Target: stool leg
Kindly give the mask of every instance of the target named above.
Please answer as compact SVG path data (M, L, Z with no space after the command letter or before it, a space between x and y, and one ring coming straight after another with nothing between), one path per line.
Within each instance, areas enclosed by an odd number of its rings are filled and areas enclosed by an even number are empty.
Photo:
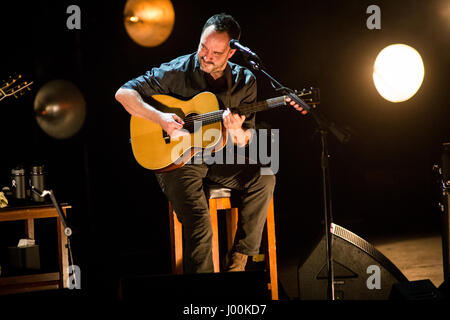
M175 274L183 274L183 252L182 229L182 225L179 221L173 208L169 201L169 213L170 235L171 248L172 272Z
M25 221L25 232L27 236L28 239L35 239L35 232L34 223L34 219L28 219L26 220Z
M234 239L236 234L238 217L238 208L231 208L226 216L227 230L227 237L228 251L231 251L232 248L234 243Z
M271 292L272 300L278 300L278 290L277 269L276 246L275 234L275 230L274 211L273 196L269 205L268 210L266 223L267 231L268 249L268 253L270 280L270 288Z
M209 202L209 207L211 219L212 231L213 235L212 240L212 253L214 268L214 272L220 272L220 264L219 251L218 230L218 225L217 208L217 204L215 199L210 199Z

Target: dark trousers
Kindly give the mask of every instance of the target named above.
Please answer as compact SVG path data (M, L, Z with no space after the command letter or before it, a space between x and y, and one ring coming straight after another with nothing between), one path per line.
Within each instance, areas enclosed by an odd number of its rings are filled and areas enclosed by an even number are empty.
M163 191L173 206L179 220L183 226L185 273L213 272L212 249L212 229L208 204L203 187L204 178L240 192L238 224L234 244L234 248L237 252L251 256L258 254L269 203L273 194L275 183L275 175L260 175L260 165L188 164L169 172L156 174L158 180Z

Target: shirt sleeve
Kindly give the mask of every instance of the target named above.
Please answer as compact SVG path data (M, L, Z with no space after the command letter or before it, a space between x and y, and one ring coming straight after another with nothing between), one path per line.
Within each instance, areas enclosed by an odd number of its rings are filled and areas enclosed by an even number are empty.
M153 68L145 73L145 74L138 77L129 81L122 86L122 88L135 89L142 97L149 97L155 94L169 94L171 91L170 85L175 81L177 77L178 71L173 69L171 62L165 63L158 67Z

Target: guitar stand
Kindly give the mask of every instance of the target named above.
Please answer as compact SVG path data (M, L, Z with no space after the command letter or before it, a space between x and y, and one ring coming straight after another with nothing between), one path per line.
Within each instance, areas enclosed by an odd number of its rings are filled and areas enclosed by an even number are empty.
M248 62L254 69L263 73L266 77L270 79L272 87L277 91L282 92L298 104L312 116L316 123L321 136L321 142L322 148L321 159L323 198L324 218L326 245L328 275L327 296L328 300L335 300L334 289L334 271L332 251L332 238L331 234L334 227L332 215L332 207L330 181L329 162L330 156L328 150L327 136L330 131L341 143L346 143L350 140L351 134L349 131L339 127L332 122L328 121L324 115L317 110L316 104L319 100L319 95L318 90L311 89L314 94L312 107L299 97L296 91L284 86L270 75L262 65L261 61L246 57Z

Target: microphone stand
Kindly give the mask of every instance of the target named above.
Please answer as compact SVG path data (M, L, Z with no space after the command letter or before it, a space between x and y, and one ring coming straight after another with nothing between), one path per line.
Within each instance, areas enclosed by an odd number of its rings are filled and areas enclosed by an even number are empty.
M72 235L72 230L67 224L65 220L65 218L60 206L56 199L54 195L53 190L45 190L41 191L36 188L32 185L31 191L37 195L42 198L45 198L45 196L49 195L53 205L55 208L64 227L64 234L68 237Z
M63 213L61 208L54 195L54 194L53 190L44 190L42 191L32 186L31 190L35 194L42 198L45 198L45 196L49 195L53 205L55 208L59 216L61 222L64 228L64 233L67 237L67 247L69 252L70 258L72 264L73 265L69 266L69 271L71 266L73 267L74 265L73 257L70 242L70 237L72 234L72 230L67 224ZM77 287L77 276L73 277L74 281L75 287Z
M314 103L312 107L299 97L295 91L284 86L269 74L262 65L261 61L247 55L244 55L253 69L259 71L269 78L274 89L281 92L290 98L298 104L305 110L311 114L317 125L319 133L321 134L321 144L322 146L321 161L323 196L324 217L326 244L328 275L327 296L328 300L335 300L334 289L334 271L332 251L332 238L331 234L334 230L332 214L332 207L330 181L329 162L329 157L327 137L329 132L333 133L341 143L347 143L352 135L347 130L340 128L332 122L328 121L324 115L317 109Z

